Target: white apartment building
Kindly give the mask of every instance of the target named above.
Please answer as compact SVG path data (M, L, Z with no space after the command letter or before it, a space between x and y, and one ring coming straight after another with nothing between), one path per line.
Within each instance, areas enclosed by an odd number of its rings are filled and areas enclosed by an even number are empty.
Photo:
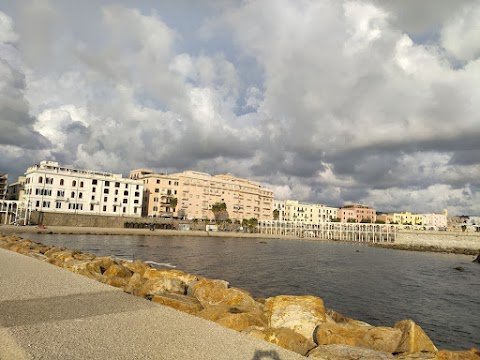
M213 219L214 215L210 208L216 203L225 203L230 220L240 220L253 218L260 219L273 219L273 192L259 183L227 174L215 175L194 171L186 171L169 175L157 174L150 170L142 169L130 171L130 178L143 180L144 186L144 198L143 215L155 217L169 216L182 217L189 219ZM177 204L172 207L172 201Z
M338 208L328 206L321 204L315 204L301 203L295 200L286 200L284 201L275 201L274 208L279 210L279 220L283 221L308 223L319 224L317 223L329 222L337 217Z
M125 178L120 174L115 174L90 170L83 170L65 166L60 166L57 162L43 161L38 165L30 166L26 172L24 201L26 208L33 211L86 214L95 215L122 216L141 216L143 188L142 181Z

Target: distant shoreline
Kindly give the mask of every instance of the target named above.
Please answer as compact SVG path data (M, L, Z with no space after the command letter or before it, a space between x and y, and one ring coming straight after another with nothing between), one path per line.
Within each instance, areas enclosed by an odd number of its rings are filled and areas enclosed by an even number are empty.
M255 239L271 239L294 240L317 241L341 241L337 240L325 239L306 237L302 238L298 237L255 233L229 232L211 232L195 230L186 231L158 229L151 231L147 229L117 228L85 227L61 226L50 226L43 228L35 226L22 226L0 225L0 233L14 234L23 233L45 234L96 235L129 235L152 236L185 236L208 237L236 238ZM480 240L479 246L476 250L468 247L455 246L449 247L437 246L429 244L413 243L408 244L404 243L367 243L369 246L390 249L425 252L446 253L477 256L480 252Z

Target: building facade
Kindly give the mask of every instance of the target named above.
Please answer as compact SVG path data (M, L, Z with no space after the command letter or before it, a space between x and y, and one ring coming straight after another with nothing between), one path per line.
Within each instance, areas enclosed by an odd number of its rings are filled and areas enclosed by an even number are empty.
M376 210L368 206L359 204L350 204L345 206L338 210L337 215L341 222L367 222L376 223Z
M317 224L331 221L337 217L338 208L331 207L321 204L300 203L299 201L293 200L287 200L283 201L274 201L274 208L279 211L279 219L277 220L292 222Z
M124 178L119 174L89 170L83 170L65 166L60 166L57 162L43 161L38 165L30 166L26 172L24 202L27 209L34 211L69 213L116 216L141 216L143 187L142 181Z
M8 175L6 174L0 173L0 200L2 200L6 199L7 191L7 187Z
M8 200L14 200L18 201L23 202L25 190L25 185L26 177L24 176L19 176L18 180L15 182L11 183L8 185L6 198Z
M214 215L210 208L216 203L226 203L228 215L231 220L240 220L253 218L260 219L273 219L273 192L256 182L226 174L212 176L206 173L194 171L186 171L170 175L156 174L152 170L139 169L130 171L130 178L143 181L144 189L144 198L143 215L153 217L167 217L171 216L189 219L213 219Z

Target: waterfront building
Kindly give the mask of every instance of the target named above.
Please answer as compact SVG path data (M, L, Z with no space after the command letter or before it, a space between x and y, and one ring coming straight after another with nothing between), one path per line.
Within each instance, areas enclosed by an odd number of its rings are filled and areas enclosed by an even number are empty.
M311 223L316 224L331 221L337 217L338 208L328 206L321 204L302 203L296 200L287 200L283 201L274 201L274 208L279 210L279 220L288 222L307 223Z
M143 186L143 182L127 178L123 178L121 174L116 174L91 170L85 170L59 165L58 162L44 161L30 167L26 171L24 202L27 209L34 211L119 216L141 216Z
M6 174L0 173L0 200L2 200L6 198L7 188L8 174Z
M382 221L386 224L392 224L394 222L393 219L393 214L377 214L376 219L378 221Z
M430 214L423 214L423 218L424 220L423 225L427 226L431 226L437 228L446 228L447 226L447 214L445 209L442 214L438 214L434 213Z
M14 200L18 201L23 202L25 190L25 185L26 177L24 176L19 176L17 181L9 184L7 188L7 192L6 197L7 200Z
M373 208L365 205L357 204L348 204L338 210L337 215L341 222L363 222L361 221L375 223L376 219L376 210Z
M225 203L230 220L240 220L253 218L260 219L273 219L273 192L259 183L227 174L215 175L190 170L169 175L163 174L155 174L152 170L140 169L130 171L130 178L143 181L144 189L144 198L143 215L153 217L177 217L191 219L214 219L214 215L210 208L216 203Z

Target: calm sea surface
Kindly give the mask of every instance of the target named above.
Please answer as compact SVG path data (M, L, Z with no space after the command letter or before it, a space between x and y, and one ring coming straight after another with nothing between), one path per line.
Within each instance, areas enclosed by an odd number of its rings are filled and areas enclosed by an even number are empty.
M301 295L314 295L322 298L326 306L347 316L376 325L393 326L395 322L404 319L412 319L423 328L440 349L465 349L480 346L480 264L472 262L473 256L413 252L375 248L353 243L301 241L273 239L247 239L194 237L69 235L23 234L23 237L49 245L56 245L104 256L113 255L120 258L148 260L163 264L156 267L171 267L202 276L227 280L233 286L242 288L252 293L254 297L268 297L282 294ZM463 272L453 269L459 266L464 267Z

